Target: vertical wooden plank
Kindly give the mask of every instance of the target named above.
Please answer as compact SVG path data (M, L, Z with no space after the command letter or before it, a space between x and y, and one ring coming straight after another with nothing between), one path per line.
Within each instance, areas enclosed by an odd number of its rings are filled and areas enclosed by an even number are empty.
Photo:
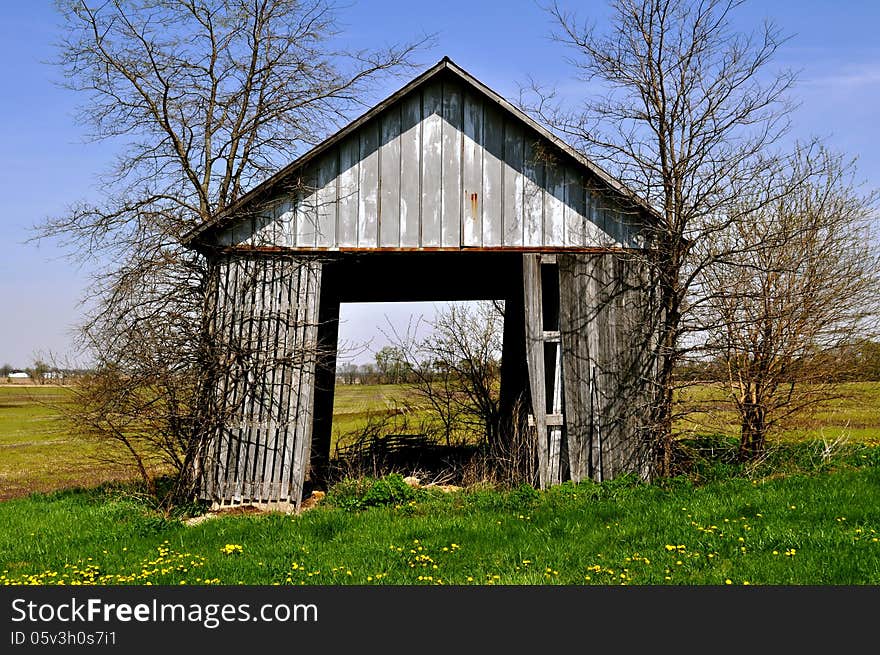
M606 200L603 209L603 215L604 229L610 240L612 245L616 247L621 244L620 224L619 223L616 209L610 201Z
M283 351L281 344L282 323L286 308L284 302L286 294L285 289L287 281L283 261L273 257L272 266L272 296L268 329L271 335L270 354L272 361L269 396L268 413L266 424L266 456L264 468L261 495L264 502L273 502L278 500L278 477L283 436L279 439L283 416L284 385L283 380Z
M458 84L446 82L443 86L442 165L442 182L441 237L442 245L446 247L457 247L461 245L462 191L462 92Z
M421 94L415 93L403 101L401 111L401 125L400 214L400 247L419 247L420 224L422 150L421 137Z
M379 210L379 247L398 247L400 243L400 181L401 169L400 114L401 107L399 103L387 110L381 115L380 122L379 186L380 190Z
M226 371L229 381L222 433L222 446L225 452L221 459L223 472L220 486L223 499L229 498L233 492L233 486L238 463L237 454L240 448L240 411L239 400L243 383L240 372L233 358L240 348L241 330L244 323L240 313L244 306L241 264L238 257L229 255L226 264L228 270L229 286L230 291L228 301L233 308L229 316L229 327L225 347L226 360L230 368Z
M599 449L601 480L612 479L617 475L616 461L619 433L617 429L616 366L617 343L616 338L616 311L613 294L614 283L613 274L613 257L607 254L596 257L594 273L597 285L597 300L600 304L597 314L596 377L600 439Z
M209 472L213 479L211 486L211 500L223 498L226 476L228 470L229 442L227 431L227 412L234 382L230 370L221 368L219 385L217 406L221 419L215 438L217 442L212 449L213 462ZM218 298L216 319L217 357L221 363L225 363L227 359L232 326L234 322L237 303L233 302L234 292L233 270L230 265L230 255L218 257Z
M248 245L255 246L271 246L282 245L280 242L282 234L278 210L280 201L278 200L266 203L255 210L255 215L253 218L253 232L245 241ZM243 224L248 223L245 220Z
M296 422L296 432L297 436L292 473L291 499L298 508L301 503L305 478L309 464L314 412L314 395L317 337L317 317L320 293L321 273L321 262L309 261L307 265L307 274L306 296L300 300L307 304L306 320L304 326L301 356L301 374L299 392L299 411Z
M277 413L276 446L277 450L273 469L274 499L280 501L288 498L287 485L289 467L292 456L290 424L292 416L291 407L291 393L292 369L289 359L289 350L290 336L295 318L295 293L298 286L298 272L291 257L284 257L280 262L281 287L279 300L277 353L279 374L278 381L279 391Z
M258 501L262 495L262 483L265 461L266 439L266 413L270 389L268 385L271 378L271 353L267 347L268 331L268 320L267 303L271 288L271 258L260 257L255 259L259 271L256 292L256 304L254 312L256 334L256 354L255 358L258 362L258 372L254 381L254 409L251 416L252 430L252 469L248 472L251 481L249 499Z
M275 455L277 447L276 438L277 412L279 386L277 331L278 297L280 284L279 263L276 257L272 257L267 260L268 272L268 280L265 303L266 318L264 348L268 369L265 383L264 414L261 422L263 426L262 446L263 454L260 469L259 490L261 502L272 501L272 474Z
M566 196L565 173L563 168L558 165L547 163L545 167L546 179L546 187L544 195L545 214L543 239L546 246L564 246L566 242L565 237L565 208Z
M523 196L524 188L523 165L523 132L518 122L507 120L504 125L504 164L503 187L503 246L521 246L523 242Z
M359 198L358 226L358 247L371 248L378 246L378 194L379 172L379 140L378 121L373 121L363 127L360 134Z
M527 134L524 141L524 160L523 164L524 178L524 237L523 245L530 246L538 246L543 245L543 226L544 220L543 211L544 207L543 196L545 164L537 146L536 137Z
M357 137L350 137L340 144L339 149L338 231L338 243L340 247L353 247L357 245L358 223L358 192L359 170L359 141Z
M312 172L304 172L296 191L296 246L300 248L311 248L316 245L317 229L317 201L316 178Z
M234 364L233 377L234 382L232 412L229 428L229 446L226 482L226 497L233 501L240 500L240 489L237 489L240 463L244 434L242 421L243 405L246 400L246 376L240 365L241 358L240 353L245 349L244 339L248 323L246 316L248 309L248 293L246 281L247 274L246 263L242 257L236 257L231 261L236 270L235 301L241 309L240 318L232 326L233 334L229 345L240 359Z
M608 245L608 240L601 226L602 222L601 212L599 209L599 197L593 189L588 187L585 198L584 227L584 246L590 246L603 247Z
M253 258L240 258L241 276L240 298L243 302L243 306L239 345L245 368L239 372L241 388L238 407L239 436L236 452L236 465L234 492L232 498L234 502L242 502L248 493L248 467L251 462L252 427L251 417L253 413L254 393L253 353L254 333L254 309L256 305L256 289L255 280L256 268Z
M249 217L240 220L233 224L230 230L231 234L230 245L249 244L254 232L254 221Z
M251 259L253 267L253 305L250 316L253 325L251 345L250 394L250 409L247 416L248 432L248 449L244 477L243 500L258 500L260 492L259 485L265 442L265 433L264 424L267 383L271 364L268 360L266 349L266 296L268 289L269 258L258 256Z
M281 481L281 498L289 501L291 494L295 454L297 450L297 419L301 410L300 405L301 367L297 359L300 352L305 319L307 312L305 290L305 281L307 277L306 262L301 258L291 257L288 261L289 270L287 274L290 279L290 296L288 300L288 310L284 332L285 379L287 383L287 391L286 416L282 458Z
M550 484L558 484L562 482L563 468L563 457L567 450L563 441L563 426L554 426L549 428L549 438L548 455ZM554 355L553 360L553 370L551 404L551 410L554 415L564 416L562 404L562 356L560 344L554 343L550 345Z
M577 483L590 477L590 454L592 430L591 414L589 333L595 326L591 319L590 304L594 296L582 263L586 255L560 254L558 258L560 283L560 330L562 354L562 377L566 427L566 435L571 479Z
M604 247L612 247L614 244L614 239L611 234L607 222L607 201L602 194L594 190L591 196L591 201L590 206L592 223L597 227L597 245Z
M295 244L295 224L293 195L288 195L283 198L278 207L278 217L281 233L280 240L278 245L285 247L293 247Z
M483 135L483 163L482 186L483 191L482 202L482 242L484 247L498 247L503 245L502 232L504 158L504 140L503 119L499 111L488 104L484 104Z
M337 191L336 178L338 174L338 152L335 148L321 158L317 165L317 223L316 246L326 248L337 247Z
M423 94L422 148L422 169L421 234L420 245L424 247L436 247L441 245L442 172L443 117L442 88L438 82L425 87Z
M580 247L585 245L584 231L585 211L584 205L585 191L582 181L581 175L570 166L564 166L564 183L565 187L564 202L565 246Z
M525 254L523 258L524 312L526 339L526 358L528 367L532 414L536 431L539 475L539 486L546 489L550 483L550 469L546 412L546 389L544 359L544 342L543 338L541 284L539 255Z
M462 164L463 174L463 228L462 243L466 246L482 246L482 212L484 197L482 186L483 170L483 105L481 100L466 92L463 101L463 160Z

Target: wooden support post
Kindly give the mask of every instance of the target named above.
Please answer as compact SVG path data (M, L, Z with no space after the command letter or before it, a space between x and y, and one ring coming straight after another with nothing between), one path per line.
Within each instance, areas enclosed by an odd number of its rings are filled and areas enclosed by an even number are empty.
M523 256L524 314L526 341L526 356L529 374L529 384L531 400L531 422L535 428L537 443L539 485L543 489L550 485L550 473L546 418L546 386L544 360L544 344L542 336L542 294L539 255L527 254Z
M585 479L601 480L601 449L595 402L595 360L591 357L598 349L596 318L598 311L596 281L592 273L594 256L560 255L559 260L560 292L560 328L563 358L563 377L565 409L567 420L566 433L571 480L578 482Z
M318 318L318 354L315 389L315 402L310 469L308 477L311 484L320 486L325 484L329 470L332 429L332 418L335 386L337 349L340 307L338 287L339 280L334 273L332 264L324 264L323 270Z
M300 264L301 274L299 292L296 298L297 316L302 318L295 323L297 335L293 345L297 368L296 383L293 387L297 398L297 409L293 416L292 426L294 430L294 445L288 496L298 509L301 504L305 478L310 460L310 453L314 420L314 395L316 379L318 336L318 314L322 273L322 265L318 260L307 259Z
M562 360L559 346L558 315L558 279L555 255L547 264L540 255L526 254L523 259L524 315L526 333L526 350L532 411L530 423L534 426L537 442L539 482L542 489L561 482L565 471L566 458L563 440L564 425L561 374Z
M511 275L519 279L505 297L505 306L503 332L502 359L500 377L499 408L502 419L501 439L514 439L514 431L527 429L526 420L528 401L528 367L526 361L526 341L524 315L524 289L522 281L522 268L518 267Z

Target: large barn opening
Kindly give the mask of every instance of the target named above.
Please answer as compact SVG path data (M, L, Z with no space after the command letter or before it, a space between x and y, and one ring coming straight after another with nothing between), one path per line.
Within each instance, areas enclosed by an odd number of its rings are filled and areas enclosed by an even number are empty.
M515 401L504 397L505 386L522 390L525 373L524 353L509 346L522 342L522 335L504 336L523 329L520 317L505 320L505 307L521 305L522 258L518 254L480 251L469 253L399 253L342 254L325 263L321 294L322 347L334 355L317 381L315 423L309 481L319 486L342 477L396 472L434 481L461 482L482 466L471 461L500 440L500 418ZM501 372L503 359L506 365L503 385Z
M394 472L431 480L458 480L469 456L486 440L484 422L493 420L498 408L503 331L503 299L494 300L343 303L340 307L333 414L331 432L331 466L336 476L365 474L375 476Z

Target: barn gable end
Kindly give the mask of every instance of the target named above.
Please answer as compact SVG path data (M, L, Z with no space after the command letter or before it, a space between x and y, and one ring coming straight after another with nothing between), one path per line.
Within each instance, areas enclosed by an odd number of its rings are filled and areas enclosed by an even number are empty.
M187 239L193 246L211 248L279 248L299 251L432 249L581 249L644 248L647 208L622 186L445 58L428 72L255 189L213 223L198 229Z

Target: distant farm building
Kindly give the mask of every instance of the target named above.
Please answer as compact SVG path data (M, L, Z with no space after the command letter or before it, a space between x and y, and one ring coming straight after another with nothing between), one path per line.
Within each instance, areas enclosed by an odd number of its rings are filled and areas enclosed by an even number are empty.
M202 458L203 496L219 503L280 502L300 503L306 477L319 481L329 460L339 307L344 302L502 299L506 302L500 403L515 424L514 408L525 403L537 453L541 487L567 480L608 479L625 472L646 473L650 457L640 436L651 375L651 231L657 216L629 189L446 58L381 103L251 191L215 220L190 234L186 243L208 256L212 278L207 307L217 360L208 367L216 391L217 431Z

